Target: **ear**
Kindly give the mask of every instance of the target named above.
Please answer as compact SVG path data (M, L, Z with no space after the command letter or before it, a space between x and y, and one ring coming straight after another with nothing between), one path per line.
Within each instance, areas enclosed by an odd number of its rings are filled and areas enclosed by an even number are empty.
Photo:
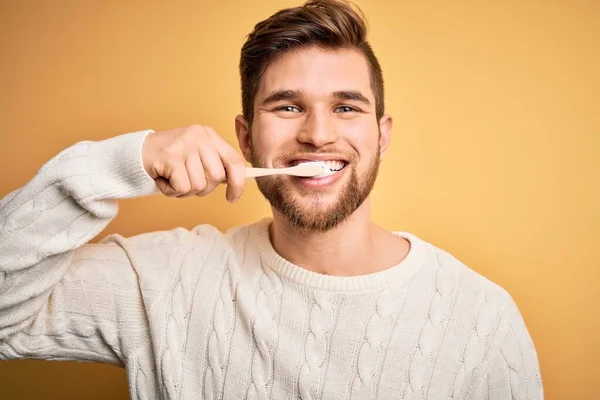
M249 127L248 123L245 118L241 115L237 115L235 119L235 129L240 149L244 157L247 162L251 162L251 157Z
M391 115L384 115L380 120L379 124L380 132L379 140L380 148L380 158L383 160L390 143L392 131L392 127L393 123Z

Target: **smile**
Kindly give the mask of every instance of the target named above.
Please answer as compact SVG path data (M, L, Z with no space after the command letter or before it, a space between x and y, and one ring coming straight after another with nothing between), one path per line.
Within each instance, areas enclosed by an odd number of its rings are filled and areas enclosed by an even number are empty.
M301 165L301 164L318 162L319 163L324 164L324 172L314 177L307 179L318 179L327 177L339 172L344 169L347 164L347 162L343 160L297 160L289 164L290 166Z

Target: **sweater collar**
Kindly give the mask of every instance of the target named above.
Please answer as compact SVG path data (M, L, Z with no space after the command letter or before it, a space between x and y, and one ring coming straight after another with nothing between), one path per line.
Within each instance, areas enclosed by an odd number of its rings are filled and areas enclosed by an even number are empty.
M264 264L282 277L299 284L319 289L335 291L351 291L366 290L386 287L392 284L396 287L401 286L411 278L420 268L423 264L427 250L427 244L416 236L406 232L392 232L410 242L410 248L408 254L401 262L389 268L374 273L356 276L334 276L313 272L291 263L279 255L272 246L269 233L269 228L272 222L272 218L266 218L254 224L255 238L261 258Z

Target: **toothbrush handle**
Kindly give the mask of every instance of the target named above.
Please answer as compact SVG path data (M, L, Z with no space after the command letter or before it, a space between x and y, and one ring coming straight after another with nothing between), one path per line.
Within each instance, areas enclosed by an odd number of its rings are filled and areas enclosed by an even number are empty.
M274 168L264 168L246 167L246 178L254 178L264 176L281 174L283 172L278 169Z
M279 169L260 168L250 167L246 167L246 179L259 177L264 176L280 174L283 173L278 170ZM225 179L220 183L223 184L227 184L227 179Z
M303 165L304 166L296 165L298 166L279 168L266 168L250 167L246 167L246 178L254 178L272 175L288 175L304 177L311 177L316 176L324 172L323 168L320 166L317 167L317 171L315 171L315 166L311 166ZM226 184L227 180L225 179L221 184ZM307 166L309 169L307 172Z

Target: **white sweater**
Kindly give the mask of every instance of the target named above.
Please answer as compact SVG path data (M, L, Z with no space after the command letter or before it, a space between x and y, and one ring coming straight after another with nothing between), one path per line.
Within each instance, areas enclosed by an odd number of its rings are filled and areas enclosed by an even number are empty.
M29 183L0 200L0 359L28 358L104 362L125 367L132 399L541 399L543 394L536 351L515 303L503 289L469 269L447 253L410 234L397 232L411 242L408 257L396 266L374 274L352 277L327 276L307 271L286 261L275 252L268 237L269 219L223 233L210 226L150 233L128 238L112 234L99 244L86 244L118 214L117 199L138 197L155 192L155 183L142 168L141 148L148 131L141 131L98 142L79 142L48 162Z

